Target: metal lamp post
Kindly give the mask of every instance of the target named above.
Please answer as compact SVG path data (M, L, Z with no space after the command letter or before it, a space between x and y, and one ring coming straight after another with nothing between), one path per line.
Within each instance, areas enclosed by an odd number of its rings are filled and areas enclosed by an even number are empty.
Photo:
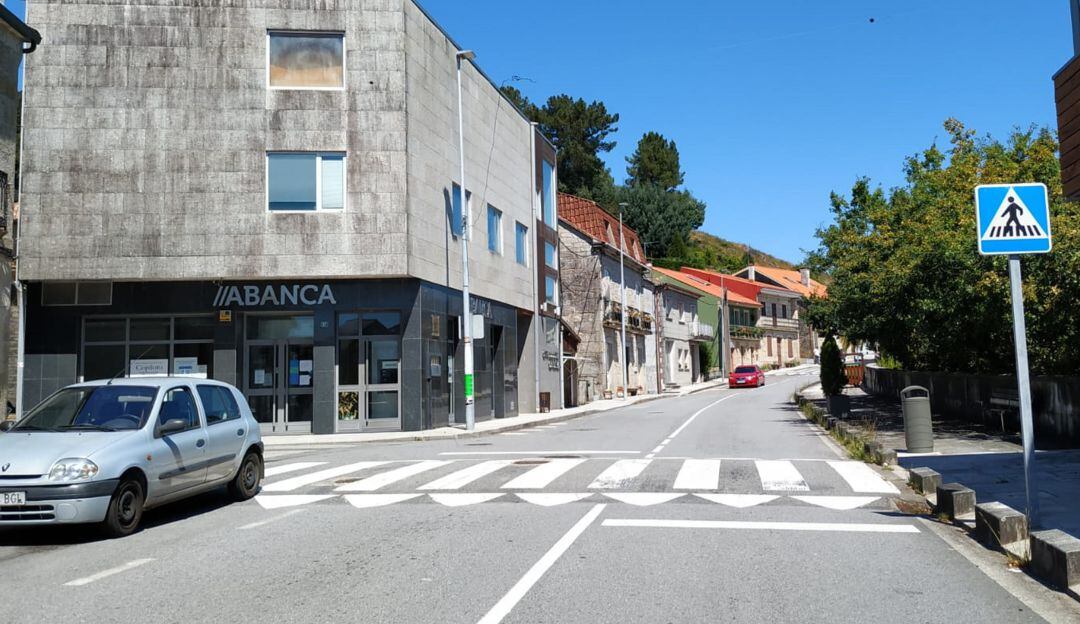
M628 401L628 350L626 342L626 296L624 255L625 244L624 237L623 214L624 208L630 205L624 202L619 204L620 209L619 214L620 278L621 300L621 344L622 348L621 361L623 388L623 399Z
M470 50L457 51L455 56L457 83L460 175L461 229L462 264L462 295L463 307L462 318L464 349L464 381L466 430L471 431L475 429L474 378L474 355L471 304L469 285L469 272L468 249L471 225L471 217L466 187L465 168L465 152L462 85L462 61L475 59L475 53Z

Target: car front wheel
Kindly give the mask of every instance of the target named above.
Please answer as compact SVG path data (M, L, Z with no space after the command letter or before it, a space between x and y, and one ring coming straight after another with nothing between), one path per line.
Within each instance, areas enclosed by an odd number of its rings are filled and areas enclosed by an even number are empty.
M111 498L103 525L104 532L107 536L116 538L128 536L136 531L141 521L145 499L145 493L141 481L128 477L121 482Z
M256 451L249 451L245 457L236 475L229 486L230 493L236 501L245 501L251 499L258 493L262 476L262 458Z

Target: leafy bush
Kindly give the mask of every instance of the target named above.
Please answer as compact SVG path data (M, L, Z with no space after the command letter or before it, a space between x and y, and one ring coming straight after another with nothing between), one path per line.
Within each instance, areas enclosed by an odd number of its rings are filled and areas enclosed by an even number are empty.
M842 356L834 337L829 336L822 345L820 357L820 377L823 393L827 396L841 395L846 383L846 374Z

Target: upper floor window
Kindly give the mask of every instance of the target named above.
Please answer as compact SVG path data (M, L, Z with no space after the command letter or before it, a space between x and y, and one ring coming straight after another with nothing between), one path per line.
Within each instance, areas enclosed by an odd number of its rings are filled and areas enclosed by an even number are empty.
M788 310L787 305L782 305L781 310L782 310L781 314L781 318L786 319L788 318Z
M550 275L545 277L545 302L554 305L558 305L557 282L556 278Z
M547 267L554 269L558 269L558 263L557 261L558 257L556 245L550 242L545 242L544 246L545 252L545 263Z
M517 263L523 266L528 266L528 252L529 248L528 239L528 227L518 222L515 226L515 250Z
M543 222L552 228L556 228L556 219L554 166L545 159L542 164L542 187L541 192L542 210Z
M42 295L41 302L43 306L105 305L112 305L112 282L72 282L66 281L64 282L43 282L42 287Z
M281 32L270 31L268 35L267 58L268 86L273 89L343 89L345 72L344 37L343 33Z
M267 154L267 174L268 208L272 211L299 211L340 210L345 208L345 184L346 156L342 153L304 153L272 152Z
M454 237L458 237L462 235L464 228L468 227L468 219L471 215L471 203L472 195L471 191L467 191L465 195L469 210L463 210L461 199L461 188L459 184L454 183L452 188L451 225L451 232Z
M502 212L489 204L487 210L488 242L488 250L497 254L502 254L503 249L502 226Z

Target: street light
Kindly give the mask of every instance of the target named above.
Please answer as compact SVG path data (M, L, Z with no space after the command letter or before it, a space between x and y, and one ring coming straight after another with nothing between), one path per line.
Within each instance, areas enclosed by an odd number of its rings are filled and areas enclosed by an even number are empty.
M626 293L625 278L624 255L625 244L624 237L623 215L624 209L630 205L622 201L619 205L619 233L621 306L621 339L623 352L621 357L622 363L622 372L624 400L628 400L628 350L626 342Z
M476 56L472 50L461 50L455 54L457 83L460 176L462 271L462 295L463 307L462 318L464 349L464 382L466 430L471 431L475 429L474 380L474 364L472 315L469 282L468 244L471 225L471 216L468 201L465 173L465 151L462 90L462 60L473 61Z

